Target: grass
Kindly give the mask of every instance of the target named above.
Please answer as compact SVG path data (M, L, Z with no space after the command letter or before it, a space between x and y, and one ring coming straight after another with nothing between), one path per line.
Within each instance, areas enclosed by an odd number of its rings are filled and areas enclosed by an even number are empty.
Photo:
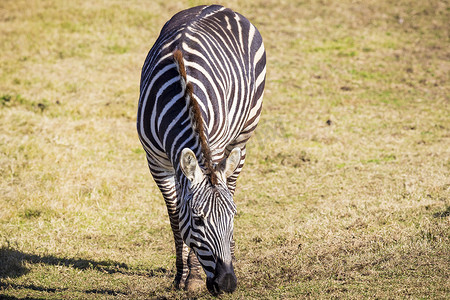
M222 295L223 299L323 298L444 299L450 296L450 193L449 29L450 7L447 1L307 1L229 1L225 4L248 17L260 30L267 48L268 70L263 114L257 132L249 144L246 166L239 180L235 199L238 209L235 225L238 289L233 295ZM55 299L68 298L94 299L115 298L159 299L186 298L187 293L171 289L175 268L174 248L165 205L148 171L135 129L140 70L146 55L165 21L180 10L203 2L131 1L8 1L1 1L0 85L0 297L8 299L35 298ZM203 291L194 297L209 300L210 295Z

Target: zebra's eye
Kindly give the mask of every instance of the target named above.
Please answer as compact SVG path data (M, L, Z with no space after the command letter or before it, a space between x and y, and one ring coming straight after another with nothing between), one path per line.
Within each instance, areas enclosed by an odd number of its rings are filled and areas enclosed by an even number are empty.
M204 226L204 222L202 217L198 216L195 216L194 215L193 220L196 226Z

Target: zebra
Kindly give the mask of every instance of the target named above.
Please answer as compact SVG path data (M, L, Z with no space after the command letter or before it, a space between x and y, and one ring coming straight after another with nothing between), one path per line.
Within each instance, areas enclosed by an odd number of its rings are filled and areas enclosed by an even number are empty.
M234 254L233 223L237 211L233 198L237 179L243 167L246 156L246 143L255 129L260 118L266 71L266 57L264 45L259 31L242 15L219 5L191 7L176 14L163 26L158 38L146 57L141 73L140 94L137 116L137 131L145 152L150 171L165 200L175 243L176 255L176 273L173 286L191 291L200 288L202 284L202 268L206 276L206 286L211 293L234 292L238 282L233 268Z

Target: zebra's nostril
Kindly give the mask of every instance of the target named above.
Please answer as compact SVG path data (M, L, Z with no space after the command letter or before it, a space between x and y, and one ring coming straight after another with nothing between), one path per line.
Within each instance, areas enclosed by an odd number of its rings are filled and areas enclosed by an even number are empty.
M220 289L217 283L214 279L207 279L207 288L210 293L214 295L219 295L220 291Z
M235 274L234 271L232 263L224 263L220 258L219 260L218 258L215 272L215 276L213 280L218 286L221 292L222 291L227 293L231 293L234 292L237 286L237 279Z
M221 290L227 293L231 293L235 291L237 284L236 276L234 274L228 273L221 277L218 281L218 285L220 289Z

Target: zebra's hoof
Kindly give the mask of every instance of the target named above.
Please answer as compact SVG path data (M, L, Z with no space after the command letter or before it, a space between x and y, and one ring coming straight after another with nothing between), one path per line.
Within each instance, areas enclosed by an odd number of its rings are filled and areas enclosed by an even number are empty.
M192 293L200 291L204 286L206 284L200 279L194 278L187 281L186 282L185 289L188 293Z
M182 280L176 276L172 284L172 287L177 290L179 290L185 288L185 280Z

